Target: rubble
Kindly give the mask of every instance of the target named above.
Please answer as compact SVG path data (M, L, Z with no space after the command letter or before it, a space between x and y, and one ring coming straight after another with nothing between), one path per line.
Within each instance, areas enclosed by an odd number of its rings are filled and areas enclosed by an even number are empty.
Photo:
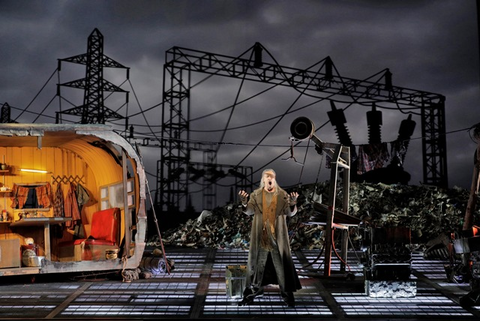
M198 218L189 220L177 228L171 229L166 231L163 236L163 242L167 245L171 245L197 248L202 247L229 248L238 248L247 249L251 223L251 218L242 213L241 209L233 205L229 205L224 207L218 207L210 211L203 211Z
M461 229L469 195L469 191L456 187L448 189L424 185L417 186L411 185L388 185L380 183L350 183L349 215L362 219L360 226L389 227L401 226L411 228L412 242L416 247L425 249L427 243L443 234L448 235ZM240 204L229 204L223 207L218 207L210 211L203 211L198 218L190 220L176 228L163 232L164 244L176 246L199 248L204 247L249 249L249 237L252 218L242 213ZM306 185L296 188L300 195L298 202L299 213L288 220L292 249L307 249L322 248L324 226L317 224L307 224L309 220L315 213L312 205L313 201L324 203L328 200L328 182L316 184ZM355 245L362 241L362 228L355 227L350 229L350 237ZM480 216L478 209L474 214L477 220ZM340 186L338 199L342 192Z

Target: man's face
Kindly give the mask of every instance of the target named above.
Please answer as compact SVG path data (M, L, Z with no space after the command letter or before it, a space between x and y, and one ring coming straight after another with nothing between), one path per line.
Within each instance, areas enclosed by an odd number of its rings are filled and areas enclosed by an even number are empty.
M269 171L268 171L263 174L264 188L265 189L270 192L274 191L275 187L275 175L273 172Z

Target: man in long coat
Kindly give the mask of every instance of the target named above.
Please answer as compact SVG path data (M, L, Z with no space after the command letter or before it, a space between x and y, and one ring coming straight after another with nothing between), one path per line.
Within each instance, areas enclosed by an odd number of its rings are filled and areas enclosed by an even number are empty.
M242 203L244 213L253 216L248 259L248 273L243 298L239 305L247 305L252 303L255 297L263 295L264 286L270 284L278 284L284 301L289 307L294 307L295 303L293 292L301 288L300 282L293 263L290 247L286 218L295 215L297 211L296 204L298 193L294 192L289 194L277 184L275 171L271 169L263 170L260 187L252 192L248 201L248 194L243 190L239 192Z

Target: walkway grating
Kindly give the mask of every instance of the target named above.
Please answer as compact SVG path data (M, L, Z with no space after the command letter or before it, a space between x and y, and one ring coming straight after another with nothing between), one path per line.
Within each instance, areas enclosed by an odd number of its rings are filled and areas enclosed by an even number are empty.
M31 319L89 319L126 319L130 320L145 319L155 319L244 320L258 318L281 320L385 320L390 319L427 320L479 320L480 309L476 307L465 309L458 305L458 299L469 291L469 284L452 284L446 279L442 261L426 260L419 254L414 255L412 278L417 281L417 295L413 298L372 298L366 295L363 284L362 269L354 252L349 254L349 271L355 275L354 281L343 277L344 273L337 273L328 278L323 276L323 266L317 250L297 251L294 256L294 262L298 270L303 288L295 294L296 308L289 308L283 304L278 288L267 287L264 295L249 306L237 306L238 298L231 299L226 296L225 267L229 265L245 265L249 252L241 250L226 250L173 248L167 250L168 258L175 262L175 268L170 275L161 274L149 279L125 283L109 280L85 281L61 281L21 284L0 284L0 320ZM340 271L339 261L334 258L332 262L332 271Z

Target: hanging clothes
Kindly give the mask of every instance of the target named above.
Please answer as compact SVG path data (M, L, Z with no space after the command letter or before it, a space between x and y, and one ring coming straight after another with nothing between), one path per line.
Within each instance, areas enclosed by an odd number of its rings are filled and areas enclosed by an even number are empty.
M58 182L57 187L54 198L53 207L54 217L63 217L65 216L64 209L64 196L62 186L62 184Z
M358 161L357 174L363 174L372 170L384 167L384 164L389 161L390 156L387 143L381 143L377 144L360 145L358 152Z
M409 140L398 140L398 139L391 143L391 157L392 159L396 158L399 163L400 166L402 166L406 155L409 143Z
M28 196L29 188L15 184L14 183L12 189L12 193L13 197L10 198L12 202L11 207L17 209L21 209L23 208Z
M88 192L81 184L77 184L76 190L77 200L80 212L83 207L89 201L90 197Z
M78 205L76 193L76 188L75 184L71 183L70 182L70 187L66 197L65 200L64 207L65 213L65 217L71 217L72 221L67 222L66 225L69 229L74 229L75 225L81 221L81 214Z
M39 186L35 188L37 199L39 205L44 208L48 208L52 206L52 191L50 183L46 183L46 184Z

